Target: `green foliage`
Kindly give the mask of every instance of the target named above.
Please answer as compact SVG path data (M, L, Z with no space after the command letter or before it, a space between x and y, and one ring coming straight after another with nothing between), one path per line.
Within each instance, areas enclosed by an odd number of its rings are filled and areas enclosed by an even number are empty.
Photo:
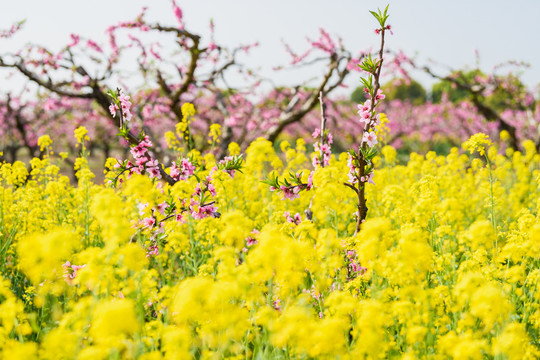
M450 101L456 103L465 100L469 97L469 90L459 88L454 84L448 80L442 80L432 85L431 96L431 101L434 103L440 103L442 98L443 94L447 94ZM465 83L472 84L476 75L484 75L480 70L472 70L467 72L457 71L449 76L456 76L463 80Z
M279 177L274 174L273 175L269 175L267 179L261 181L261 182L273 187L276 189L280 189L281 185L289 188L297 186L304 187L307 185L302 182L302 172L296 173L289 172L288 177L283 177L283 180L280 180Z
M427 98L427 93L423 86L415 80L411 80L409 84L402 80L393 80L383 86L386 90L386 95L388 100L395 100L408 101L415 105L420 105L425 103Z
M526 105L525 98L527 94L527 89L519 77L511 73L503 76L493 76L490 78L479 69L476 69L465 72L461 71L456 71L450 75L467 86L479 90L478 96L482 98L483 102L488 106L499 112L509 109L520 110L525 110L529 107L534 106L534 103ZM441 100L443 94L447 94L450 101L456 103L467 99L471 96L471 92L465 89L459 87L448 80L443 80L433 85L431 95L431 101L438 104ZM490 86L489 95L485 96L486 91L483 90Z
M371 11L370 12L378 21L382 29L383 28L386 26L386 22L389 16L388 13L388 11L389 3L385 8L383 13L379 8L377 12Z
M358 87L351 93L350 98L350 100L355 103L359 103L357 104L363 103L366 99L366 98L363 91L363 87Z
M232 170L241 172L242 173L243 160L243 156L241 153L241 155L237 155L233 156L231 159L226 159L222 161L217 164L217 168L220 170L227 171L232 171Z
M502 79L501 84L497 88L492 95L486 98L488 105L501 112L506 109L523 110L527 110L527 104L523 101L528 89L517 76L513 74L508 74ZM529 108L534 108L534 103L529 105Z
M379 66L381 62L381 60L377 58L372 58L371 54L368 54L368 56L364 57L362 63L357 65L361 68L361 69L371 74L375 75ZM367 77L369 78L361 78L361 80L365 86L366 88L370 88L372 86L372 82L371 78Z

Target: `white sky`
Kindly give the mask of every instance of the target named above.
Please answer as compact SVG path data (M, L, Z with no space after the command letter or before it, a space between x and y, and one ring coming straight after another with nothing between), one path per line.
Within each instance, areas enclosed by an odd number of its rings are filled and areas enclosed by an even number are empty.
M479 50L481 68L488 72L496 64L509 60L525 61L532 66L524 73L523 80L528 86L537 86L540 82L540 0L453 0L449 1L429 0L275 0L271 1L251 0L177 0L183 11L186 27L202 35L207 39L209 19L213 18L216 26L216 39L218 43L231 46L259 41L261 45L244 61L251 67L262 67L263 73L280 83L295 82L321 74L321 70L301 71L286 71L276 75L270 70L272 66L285 64L290 60L280 42L284 39L300 52L306 49L305 36L317 37L319 27L323 27L333 35L340 35L352 53L377 45L377 39L373 32L375 21L368 12L389 3L390 22L395 35L388 38L388 48L401 49L410 55L417 54L424 62L428 59L456 68L475 65L474 48ZM94 0L90 1L72 0L0 0L0 28L7 28L16 20L27 19L26 28L11 41L0 41L0 53L19 48L29 41L47 46L55 50L69 42L69 34L76 33L105 43L105 30L108 25L133 19L144 5L149 7L147 20L158 20L172 25L176 24L169 0ZM353 88L360 83L353 74L348 82ZM432 83L426 76L415 76L425 85Z

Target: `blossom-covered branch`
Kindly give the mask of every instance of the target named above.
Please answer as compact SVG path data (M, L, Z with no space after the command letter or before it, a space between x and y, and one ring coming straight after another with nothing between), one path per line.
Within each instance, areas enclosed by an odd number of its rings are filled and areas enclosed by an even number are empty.
M349 170L349 183L347 186L355 190L357 197L357 202L356 225L355 234L359 233L361 225L367 216L367 208L365 194L365 185L368 183L374 183L373 179L374 175L374 167L372 160L376 154L375 146L378 142L375 129L379 124L380 120L376 108L385 97L380 88L380 78L383 61L384 48L385 42L385 32L391 29L390 25L385 24L388 18L388 5L384 11L371 12L379 23L380 27L375 30L376 34L380 35L381 40L378 58L374 58L370 55L364 58L362 63L357 65L369 76L361 79L364 87L364 92L368 98L363 104L358 105L358 109L360 128L363 129L363 137L358 149L349 151L349 158L348 162Z

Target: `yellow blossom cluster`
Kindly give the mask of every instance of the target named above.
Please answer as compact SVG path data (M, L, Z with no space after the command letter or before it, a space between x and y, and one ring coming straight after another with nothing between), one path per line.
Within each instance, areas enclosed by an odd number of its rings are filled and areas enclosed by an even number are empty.
M221 135L221 125L219 124L211 124L209 130L209 141L208 139L209 144L212 144L219 143L219 138Z
M540 359L540 156L531 142L523 143L523 152L509 150L503 155L494 148L486 149L490 163L453 149L446 155L412 153L406 164L397 163L395 149L385 146L376 160L375 185L366 185L368 218L355 236L356 194L342 184L347 181L347 154L333 155L329 165L313 172L313 190L301 192L295 201L283 200L260 181L270 175L300 173L304 182L312 169L304 140L283 144L277 153L271 142L259 138L246 149L244 167L232 177L221 171L213 172L217 207L222 217L196 220L186 215L185 222L165 221L159 235L137 230L133 225L170 197L188 198L198 184L194 177L171 186L138 174L127 179L116 189L94 183L84 155L76 161L79 182L73 186L49 157L31 159L28 170L22 162L0 164L0 359L385 359ZM159 253L149 255L144 251L152 236L159 236ZM194 154L210 169L216 164L212 156ZM467 148L485 148L490 145L480 137ZM288 222L285 213L300 215L297 223ZM239 145L231 144L230 153L239 153ZM42 138L40 146L49 147L52 142ZM203 179L210 170L203 170L198 176Z
M181 108L182 114L182 121L180 122L176 125L177 135L181 138L186 135L185 134L187 130L188 132L189 125L192 120L192 119L196 112L195 107L190 103L184 103Z
M463 148L468 151L472 154L477 150L480 156L484 156L486 147L492 146L492 144L487 135L482 133L477 133L468 140L463 144Z
M183 151L192 149L192 140L190 130L190 124L194 119L194 115L196 114L196 110L193 104L186 102L181 106L182 120L175 125L176 132L171 131L167 131L164 136L167 144L169 148L177 153L185 153ZM219 126L211 125L209 137L215 141L220 134L220 130Z
M88 135L88 131L85 127L81 126L77 128L74 133L78 144L80 144L91 139L89 137Z

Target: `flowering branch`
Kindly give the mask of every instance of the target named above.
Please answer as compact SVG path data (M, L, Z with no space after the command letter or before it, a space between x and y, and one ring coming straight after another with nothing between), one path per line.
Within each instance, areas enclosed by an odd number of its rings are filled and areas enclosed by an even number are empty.
M270 186L270 191L275 191L280 192L283 200L288 199L293 200L299 197L299 193L303 190L310 190L313 186L313 173L311 173L306 184L301 181L302 172L294 174L290 172L288 178L284 177L281 181L278 176L261 181Z
M319 148L317 149L320 153L320 164L323 168L327 162L324 155L327 155L326 158L330 158L329 157L330 150L328 145L328 154L326 154L324 146L325 144L325 140L328 140L328 135L330 135L330 140L332 135L328 134L325 134L326 128L325 130L326 124L326 105L323 100L323 93L322 90L319 94L319 99L321 110L321 116L320 137Z
M374 147L378 142L375 128L379 123L379 116L375 110L380 101L385 98L380 87L380 77L383 61L385 35L385 31L391 29L390 25L385 25L388 18L388 5L384 11L371 12L379 23L380 28L376 29L375 33L381 36L380 50L377 58L373 58L369 55L363 58L363 62L357 65L370 76L361 79L364 86L364 91L369 99L362 104L358 105L360 118L360 123L364 131L361 145L359 147L358 151L350 150L348 163L349 169L349 183L345 185L354 190L357 196L357 206L355 236L360 230L361 225L366 218L368 209L366 204L365 191L365 184L369 182L374 184L373 180L374 172L372 161L376 154Z

